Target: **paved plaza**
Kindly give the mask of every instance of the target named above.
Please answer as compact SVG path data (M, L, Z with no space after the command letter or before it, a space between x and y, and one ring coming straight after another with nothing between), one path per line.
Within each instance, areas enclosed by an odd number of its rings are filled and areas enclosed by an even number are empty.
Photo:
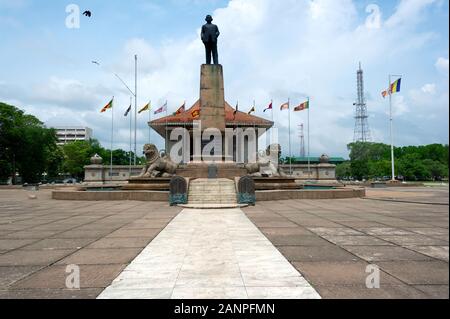
M50 199L50 191L42 190L37 193L37 199L29 199L29 193L23 190L0 190L0 298L284 298L448 298L448 238L449 234L448 187L427 188L393 188L368 191L368 199L319 200L290 200L258 203L255 207L224 210L195 210L170 207L165 203L125 201L108 202L58 201ZM67 265L79 265L81 279L79 291L66 289ZM380 289L366 288L366 266L377 265L381 271Z

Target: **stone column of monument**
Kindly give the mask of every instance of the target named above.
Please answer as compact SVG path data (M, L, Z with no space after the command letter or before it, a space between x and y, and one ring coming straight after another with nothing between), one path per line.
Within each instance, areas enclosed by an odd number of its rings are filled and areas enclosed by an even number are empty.
M207 65L205 64L201 66L200 91L200 117L202 129L202 132L209 128L215 128L220 130L222 139L222 155L223 153L223 138L225 131L226 124L225 121L225 106L224 89L223 70L221 65ZM215 161L222 161L223 157L215 159Z

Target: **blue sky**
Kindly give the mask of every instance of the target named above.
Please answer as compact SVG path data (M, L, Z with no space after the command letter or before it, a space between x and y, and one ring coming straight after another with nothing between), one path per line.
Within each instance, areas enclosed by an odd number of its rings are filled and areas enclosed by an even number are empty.
M144 106L150 99L155 106L168 99L170 111L175 111L186 99L188 106L198 99L199 81L199 67L203 60L203 48L197 34L206 14L212 14L222 33L219 44L220 60L224 67L226 98L232 106L239 100L242 109L250 108L253 100L257 102L257 115L265 116L262 110L272 98L277 106L290 98L296 104L311 95L311 151L315 156L324 153L347 156L346 144L353 139L353 104L356 93L356 72L358 61L362 62L365 73L366 91L373 141L389 143L387 103L379 94L387 85L387 75L391 73L403 75L403 91L394 97L396 145L411 145L448 142L448 0L387 0L379 1L357 0L174 0L164 1L136 0L124 1L0 0L0 36L2 43L0 54L0 101L9 102L37 116L49 125L86 125L93 128L95 137L109 147L109 114L99 114L99 110L113 94L116 98L116 147L128 148L128 121L121 115L129 102L129 94L112 74L117 73L133 85L133 54L139 54L139 104ZM80 29L68 29L65 24L67 4L76 3L82 11L89 9L94 15L89 19L81 16ZM274 115L279 130L283 149L287 149L287 114L276 111ZM148 141L147 114L139 118L139 148ZM292 128L306 121L305 113L292 115ZM297 132L293 131L293 153L298 153ZM101 68L91 64L92 60L101 61ZM153 134L153 141L161 145L162 140Z

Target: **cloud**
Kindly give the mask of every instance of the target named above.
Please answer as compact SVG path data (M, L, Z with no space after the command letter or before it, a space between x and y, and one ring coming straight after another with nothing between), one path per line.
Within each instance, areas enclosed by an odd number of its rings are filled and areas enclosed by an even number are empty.
M447 58L439 57L435 65L436 69L441 73L447 76L449 75L449 59Z
M250 108L255 99L258 108L257 115L271 119L271 114L261 112L272 99L276 108L290 98L293 105L311 97L311 154L346 155L346 144L353 139L354 117L353 105L356 93L356 69L360 60L365 68L366 90L373 98L369 100L370 122L376 141L388 141L388 130L384 125L386 117L386 101L381 98L380 93L393 60L402 71L413 73L428 44L436 39L434 30L418 27L427 16L423 13L436 2L432 0L402 0L389 17L375 6L359 9L352 0L231 0L226 7L215 10L213 16L221 31L219 42L219 55L224 68L226 100L234 106L237 100L243 109ZM188 106L198 100L200 67L204 60L204 48L199 38L200 26L180 36L176 35L157 43L141 37L130 38L123 42L120 51L112 54L112 62L105 67L109 73L117 72L126 80L134 81L134 66L129 57L138 54L139 66L138 105L144 105L150 98L154 106L169 101L169 112L175 111L186 99ZM110 125L108 115L100 116L95 108L108 96L115 94L119 106L129 104L129 94L119 83L103 82L103 77L93 77L88 85L82 78L57 76L47 79L33 89L35 95L26 100L25 106L30 109L32 102L53 105L45 116L50 122L67 121L73 118L93 128L95 134L105 146L109 145ZM421 136L435 137L426 132L437 122L422 123L421 116L446 112L445 95L448 102L448 90L435 85L438 80L428 78L415 87L411 87L395 97L395 115L402 118L404 127L413 127L420 124ZM274 117L279 129L283 150L287 150L287 113L275 110ZM117 144L128 149L128 120L117 116ZM293 150L298 148L296 128L299 124L307 122L306 112L292 113ZM138 118L138 138L140 146L148 141L147 113ZM448 58L439 58L435 68L448 75ZM406 135L397 137L398 144L411 141ZM158 146L163 147L162 140L153 133L153 141L158 141ZM440 119L439 124L447 130L448 120ZM35 109L38 115L45 113ZM58 111L57 106L61 106L63 111Z
M386 21L386 26L390 28L399 27L412 26L411 20L418 22L424 19L423 11L432 4L436 2L436 0L401 0L399 4L396 9L395 13Z
M29 5L29 1L27 0L0 0L0 8L7 9L14 9L12 10L22 9L28 6Z
M67 108L75 110L91 110L98 107L106 97L113 96L114 92L107 88L100 86L90 87L77 80L60 78L53 76L46 82L33 87L30 99L41 104L48 104L64 108Z
M421 89L424 93L432 95L436 94L436 84L425 84Z

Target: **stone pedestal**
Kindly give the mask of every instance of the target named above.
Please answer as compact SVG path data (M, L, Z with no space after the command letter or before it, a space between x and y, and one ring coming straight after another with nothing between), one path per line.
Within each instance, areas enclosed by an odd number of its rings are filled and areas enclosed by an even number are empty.
M103 165L99 165L93 164L94 165L89 165L84 167L85 171L85 177L84 181L87 183L94 184L103 184L105 180L104 169Z
M225 131L225 106L224 89L223 70L221 65L201 65L200 92L200 110L201 108L200 118L202 125L202 130L210 128L216 128L223 132Z

